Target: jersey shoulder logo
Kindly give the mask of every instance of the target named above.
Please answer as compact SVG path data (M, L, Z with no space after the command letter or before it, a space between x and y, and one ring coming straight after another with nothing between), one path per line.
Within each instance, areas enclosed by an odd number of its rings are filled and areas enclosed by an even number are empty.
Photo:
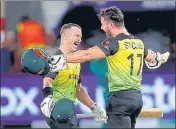
M101 44L104 48L108 49L109 48L108 45L110 44L110 40L108 39L104 40Z

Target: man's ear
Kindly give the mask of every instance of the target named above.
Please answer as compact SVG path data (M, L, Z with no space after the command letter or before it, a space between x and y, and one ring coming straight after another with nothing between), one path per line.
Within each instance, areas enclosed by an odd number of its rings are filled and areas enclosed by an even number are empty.
M64 39L67 39L69 37L68 32L68 30L65 30L62 35Z
M114 23L110 23L112 28L115 28L116 26Z

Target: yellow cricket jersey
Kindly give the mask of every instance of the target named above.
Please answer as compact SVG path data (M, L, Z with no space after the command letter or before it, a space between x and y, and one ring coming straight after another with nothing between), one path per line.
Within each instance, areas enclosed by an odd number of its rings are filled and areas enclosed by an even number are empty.
M53 73L48 74L50 75L47 75L47 76L52 78L53 80L53 85L52 83L53 91L53 96L55 100L56 101L57 101L63 98L67 98L75 103L76 101L76 89L79 82L80 84L80 70L81 68L80 63L74 63L76 64L70 63L68 63L67 68L64 69L64 70L57 72L59 73L54 73L56 75L53 75ZM61 53L56 53L59 54Z
M141 90L142 70L143 66L144 52L144 45L143 41L136 37L132 35L131 35L120 34L115 37L106 39L105 41L98 45L103 52L105 52L108 65L108 83L109 91L111 92L125 90Z
M67 68L59 72L56 76L53 82L53 89L54 93L53 96L56 101L61 99L62 98L67 98L73 101L74 103L76 100L76 88L79 80L80 72L80 64L68 64Z

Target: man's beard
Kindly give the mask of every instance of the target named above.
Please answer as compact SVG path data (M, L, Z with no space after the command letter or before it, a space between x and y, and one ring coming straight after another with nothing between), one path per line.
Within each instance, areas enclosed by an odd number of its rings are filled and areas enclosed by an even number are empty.
M110 31L111 30L107 30L106 34L107 38L112 37L112 35Z

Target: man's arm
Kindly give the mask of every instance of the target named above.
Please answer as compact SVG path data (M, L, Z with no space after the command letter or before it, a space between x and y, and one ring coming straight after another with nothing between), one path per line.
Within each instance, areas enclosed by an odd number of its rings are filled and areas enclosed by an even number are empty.
M85 105L90 108L91 108L92 105L95 104L94 102L90 97L82 86L81 84L82 83L78 84L76 91L76 95L78 100Z
M148 49L144 49L144 60L147 62L154 63L158 60L156 60L157 56L157 53L153 52L152 50ZM169 53L167 52L163 54L161 54L161 62L163 63L167 62L169 55ZM161 53L158 53L158 55L159 54Z
M43 88L42 92L44 97L45 98L51 95L52 96L53 96L53 92L52 85L53 79L49 77L44 77L43 82Z
M96 115L95 120L98 122L105 122L106 124L107 119L106 112L103 108L99 107L89 96L86 92L84 88L82 86L80 82L77 87L76 95L78 100L91 109L92 113L95 113Z
M168 52L161 54L158 52L156 53L151 50L145 48L144 51L144 58L146 66L150 69L155 69L160 67L161 65L162 64L166 62L167 62L167 61L169 57L170 53Z
M67 55L66 56L67 62L70 63L81 63L92 60L97 59L105 58L106 56L104 52L97 46L95 46L91 48L86 50L79 50L71 54Z
M148 62L153 62L154 61L156 57L156 53L153 51L149 49L146 49L145 47L144 52L144 60Z
M89 50L80 50L71 54L67 55L66 56L67 62L70 63L81 63L87 61L98 59L105 58L107 56L112 55L116 53L118 51L119 47L117 39L113 38L109 38L105 40L101 43L93 47L88 49Z
M46 97L50 95L53 95L53 91L52 86L53 81L58 73L59 72L51 72L47 74L43 79L43 88L42 93L43 91L43 96Z
M57 74L57 72L50 72L50 73L46 75L43 79L43 87L42 91L44 98L40 105L40 108L42 112L46 117L50 118L52 110L53 110L55 103L55 101L53 97L53 90L52 85L53 81L55 78Z
M43 89L46 87L51 87L52 89L52 85L53 79L49 77L44 77L43 82Z
M49 77L45 77L43 80L43 89L42 91L44 98L40 105L40 108L42 112L46 117L50 118L52 110L53 110L55 103L55 102L53 98L53 92L52 85L53 79Z

